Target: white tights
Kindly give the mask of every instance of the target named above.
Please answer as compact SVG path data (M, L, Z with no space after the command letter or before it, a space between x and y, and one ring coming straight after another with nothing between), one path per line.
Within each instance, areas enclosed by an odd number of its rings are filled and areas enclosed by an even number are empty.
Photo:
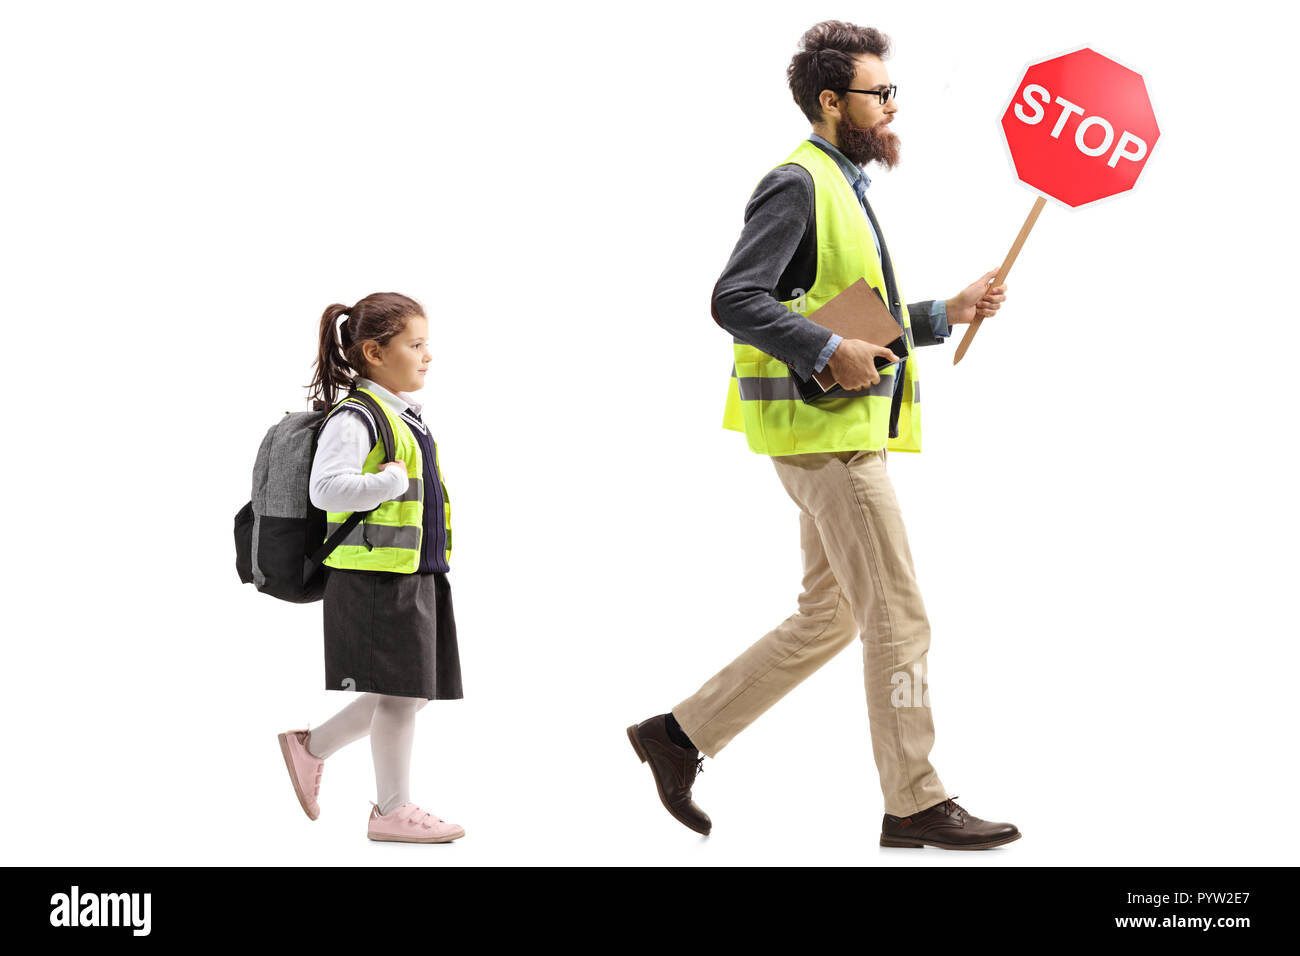
M410 800L409 789L410 767L416 713L428 703L428 699L363 693L358 698L324 723L310 731L307 741L308 752L324 760L346 745L369 734L375 771L379 812L385 815Z

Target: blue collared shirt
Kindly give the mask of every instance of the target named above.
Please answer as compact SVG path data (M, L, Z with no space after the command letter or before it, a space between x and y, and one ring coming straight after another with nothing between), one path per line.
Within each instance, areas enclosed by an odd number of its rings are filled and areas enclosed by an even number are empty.
M833 158L844 173L850 185L859 197L865 218L880 259L880 245L879 238L866 213L865 198L865 190L870 184L870 179L861 168L852 163L833 145L818 134L813 134L808 138L818 145ZM951 331L946 320L946 300L935 300L931 307L931 321L935 338L943 339L949 335ZM843 338L837 334L833 333L821 352L814 367L816 371L821 371ZM857 184L860 179L863 183L862 192L858 193Z

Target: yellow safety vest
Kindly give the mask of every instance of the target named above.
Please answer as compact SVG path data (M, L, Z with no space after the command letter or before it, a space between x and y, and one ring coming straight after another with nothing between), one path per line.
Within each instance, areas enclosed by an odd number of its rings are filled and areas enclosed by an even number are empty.
M897 437L889 438L889 422L897 364L880 370L880 383L852 395L803 401L797 389L795 373L780 360L738 340L733 343L734 363L724 411L723 428L744 432L751 451L772 456L854 450L920 451L921 429L918 370L908 312L895 269L895 280L907 345L905 371ZM880 292L883 301L890 302L881 262L862 206L837 161L810 140L804 140L781 165L794 162L812 175L815 196L817 272L813 286L802 297L781 302L793 311L813 312L861 277Z
M360 522L323 562L326 566L342 569L415 573L419 568L423 530L423 506L424 498L422 456L419 444L410 430L380 397L368 389L357 388L373 398L387 417L394 437L396 460L405 463L409 487L400 497L383 502ZM363 473L377 473L387 460L383 441L378 439L363 463ZM327 512L326 536L333 533L353 512ZM330 411L331 416L347 402L357 400L345 398ZM448 513L450 504L444 503ZM449 512L445 517L449 525Z

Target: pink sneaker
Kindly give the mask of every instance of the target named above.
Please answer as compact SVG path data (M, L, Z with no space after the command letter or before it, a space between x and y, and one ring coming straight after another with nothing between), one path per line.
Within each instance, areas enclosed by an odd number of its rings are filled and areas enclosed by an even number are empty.
M464 836L464 830L459 825L447 823L409 801L386 815L379 814L378 805L371 801L372 807L368 823L368 838L377 841L423 843L439 843L448 842Z
M317 799L324 760L308 752L305 744L310 730L290 730L278 735L279 744L296 794L302 807L310 819L316 820L320 814Z

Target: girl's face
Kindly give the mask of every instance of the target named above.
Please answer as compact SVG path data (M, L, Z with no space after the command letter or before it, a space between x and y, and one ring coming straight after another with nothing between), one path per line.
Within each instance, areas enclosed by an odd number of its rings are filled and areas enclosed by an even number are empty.
M390 340L387 346L382 347L372 343L365 347L368 377L392 392L412 392L424 389L426 373L433 357L427 346L427 319L421 316L412 316L408 320L403 331Z

